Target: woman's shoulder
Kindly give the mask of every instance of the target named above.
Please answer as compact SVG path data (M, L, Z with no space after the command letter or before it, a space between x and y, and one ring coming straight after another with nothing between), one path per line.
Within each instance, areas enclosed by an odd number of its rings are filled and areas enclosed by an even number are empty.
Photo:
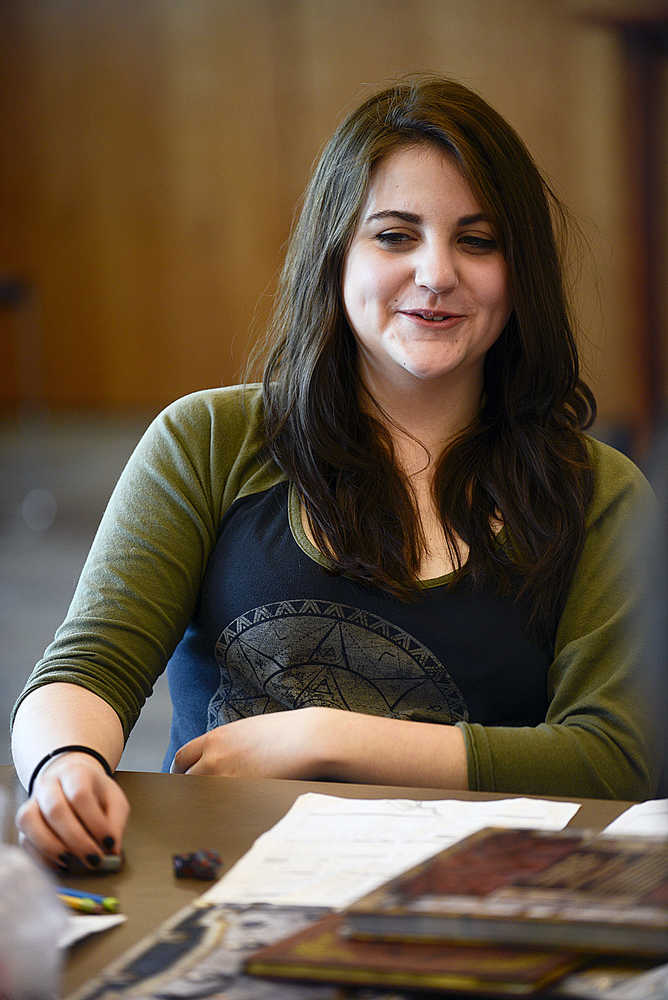
M594 479L594 490L588 517L590 523L612 508L623 507L633 508L654 507L655 499L651 486L640 469L629 457L610 445L587 434L586 441L592 464Z
M244 384L199 390L179 398L168 405L159 415L159 419L177 424L201 425L209 428L224 423L229 432L235 427L246 428L250 425L258 425L262 423L263 402L262 387L259 383Z
M145 433L129 463L129 469L150 480L160 479L196 497L203 490L216 511L216 518L235 498L250 492L259 492L273 485L283 477L267 455L264 428L262 386L257 384L245 384L196 391L173 401L158 414Z
M146 431L134 455L140 462L160 470L169 477L174 470L188 476L195 475L198 481L215 481L222 488L232 468L238 471L244 467L248 476L259 461L265 446L262 392L262 386L255 384L247 384L196 391L173 401L158 414Z
M157 416L153 424L154 436L176 442L187 451L209 456L214 453L221 457L228 454L231 459L240 451L256 452L264 446L263 398L261 385L252 383L196 391L173 401Z

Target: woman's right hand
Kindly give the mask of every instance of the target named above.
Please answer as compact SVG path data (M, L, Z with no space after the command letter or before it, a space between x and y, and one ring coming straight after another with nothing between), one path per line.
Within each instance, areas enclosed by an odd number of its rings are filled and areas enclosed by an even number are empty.
M66 868L72 863L72 854L93 872L99 866L102 854L120 853L123 835L129 812L129 804L125 795L117 783L106 774L100 763L88 755L74 752L68 752L56 757L41 769L35 781L32 796L17 810L16 821L21 844L55 867Z

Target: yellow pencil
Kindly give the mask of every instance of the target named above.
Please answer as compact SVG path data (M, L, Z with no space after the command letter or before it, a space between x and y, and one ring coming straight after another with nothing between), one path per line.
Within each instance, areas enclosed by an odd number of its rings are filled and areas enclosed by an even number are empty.
M102 907L103 911L115 913L118 909L119 903L117 898L110 896L105 896L95 893L95 892L60 886L58 891L61 896L65 896L90 900Z
M92 899L85 897L76 897L59 893L58 895L61 902L71 909L86 914L99 914L104 912L102 905Z

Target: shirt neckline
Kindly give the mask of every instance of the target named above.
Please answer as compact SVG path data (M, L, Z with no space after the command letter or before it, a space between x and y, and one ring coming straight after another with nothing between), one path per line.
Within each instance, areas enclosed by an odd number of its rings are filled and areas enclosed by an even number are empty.
M294 484L290 481L288 491L288 520L292 536L297 545L309 558L325 568L332 569L332 563L313 544L304 530L301 518L301 509L300 500ZM455 571L433 578L417 581L420 588L429 589L445 585L455 577Z

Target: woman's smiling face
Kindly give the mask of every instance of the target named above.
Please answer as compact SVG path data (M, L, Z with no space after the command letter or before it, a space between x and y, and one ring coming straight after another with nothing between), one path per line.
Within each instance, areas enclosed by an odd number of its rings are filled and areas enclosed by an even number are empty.
M482 392L484 357L505 326L511 311L506 264L493 229L453 159L435 145L425 143L399 148L383 158L374 168L360 219L344 261L342 291L345 314L358 343L360 372L371 392L405 388L414 380L440 381L443 386L470 384L470 392Z

